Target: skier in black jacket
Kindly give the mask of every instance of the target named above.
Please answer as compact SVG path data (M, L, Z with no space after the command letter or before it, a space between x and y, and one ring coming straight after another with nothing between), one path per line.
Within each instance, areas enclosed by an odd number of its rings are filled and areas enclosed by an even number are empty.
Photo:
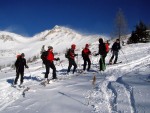
M120 40L118 39L117 38L115 43L114 41L114 45L113 43L111 50L113 53L111 58L109 62L109 64L112 64L112 61L115 55L114 65L115 63L116 65L118 57L118 53L121 48L120 44Z
M101 56L99 61L100 67L100 71L104 71L106 67L105 64L105 58L107 54L106 50L106 46L105 43L104 43L102 38L100 38L99 41L99 50L97 54L96 55L96 56L100 54L100 56Z
M26 63L26 59L25 58L24 59L25 55L23 52L17 59L15 63L16 71L16 77L14 83L14 85L16 85L19 77L19 73L21 75L20 84L20 86L23 82L24 77L23 79L24 73L24 67L29 68Z

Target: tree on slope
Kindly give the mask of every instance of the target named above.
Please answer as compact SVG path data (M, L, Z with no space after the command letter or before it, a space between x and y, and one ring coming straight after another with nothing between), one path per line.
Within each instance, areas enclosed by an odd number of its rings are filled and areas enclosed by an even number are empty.
M149 35L150 31L149 29L148 31L148 27L141 21L136 25L136 29L134 32L133 30L130 39L129 37L128 43L136 43L143 42L141 43L145 42L143 43L148 42L150 41L150 33Z
M115 31L115 36L117 36L121 41L121 37L127 34L127 23L125 19L124 15L121 9L120 8L116 15L115 22L115 29L114 33Z

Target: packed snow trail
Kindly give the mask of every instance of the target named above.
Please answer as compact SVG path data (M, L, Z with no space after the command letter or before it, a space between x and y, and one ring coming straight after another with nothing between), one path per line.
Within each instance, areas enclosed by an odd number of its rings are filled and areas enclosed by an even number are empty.
M88 94L93 96L91 101L94 101L90 104L94 106L96 112L101 113L106 113L104 112L110 113L114 112L115 113L117 112L122 113L136 113L137 111L134 94L134 89L132 85L127 85L129 84L122 80L122 77L126 76L131 73L135 71L137 72L139 69L147 66L150 65L150 55L148 55L140 59L135 60L132 62L119 64L117 65L108 66L107 69L101 76L106 76L105 79L106 80L101 81L101 80L97 82L97 89L95 90L93 90L93 94ZM95 95L96 92L96 97ZM104 108L105 106L105 110ZM107 106L107 110L106 108Z

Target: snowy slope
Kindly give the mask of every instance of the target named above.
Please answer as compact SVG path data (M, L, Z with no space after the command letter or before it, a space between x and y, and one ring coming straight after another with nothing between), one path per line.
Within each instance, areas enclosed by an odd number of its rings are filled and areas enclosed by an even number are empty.
M87 42L91 44L90 48L93 54L97 50L98 44L98 36L88 36L82 35L68 28L56 26L51 30L47 30L34 36L30 38L25 38L21 36L12 33L4 32L0 32L0 52L0 65L11 63L9 62L14 63L16 55L23 52L25 53L27 59L36 55L40 54L41 46L46 45L46 50L48 45L52 45L54 48L54 52L57 53L56 57L60 57L61 62L55 62L57 70L57 76L62 79L56 82L52 81L45 88L40 84L44 77L45 68L42 66L42 62L40 58L35 62L28 64L30 68L25 70L25 77L24 85L30 88L23 97L23 90L16 89L11 87L11 83L12 84L15 77L15 70L13 70L9 67L0 70L0 113L35 113L33 112L42 113L94 113L92 112L101 113L150 113L150 99L149 101L150 92L149 88L150 86L150 82L146 82L147 78L150 78L150 43L142 44L136 44L123 46L119 53L119 57L118 62L122 60L122 63L114 65L108 65L106 70L103 72L98 72L98 64L99 56L91 56L92 65L90 72L84 74L68 75L65 74L68 66L68 62L64 55L65 50L70 47L72 43L76 43L77 47L76 53L80 55L76 59L78 65L78 69L82 69L83 61L81 55L81 50ZM106 62L108 62L111 56L111 52L109 52L106 58ZM96 79L95 85L92 84L94 75ZM52 71L49 75L50 79L52 76ZM103 36L101 37L108 38Z
M0 113L35 113L33 112L41 113L94 113L92 112L101 113L150 113L150 99L149 101L150 92L149 88L150 86L150 82L146 81L149 76L150 79L150 43L146 44L139 44L127 45L122 47L122 51L119 52L119 57L118 61L122 61L121 64L112 65L108 65L106 70L103 72L98 72L98 61L99 57L91 56L92 64L91 71L87 73L83 74L69 75L65 75L68 65L68 61L64 58L64 54L60 52L61 53L55 57L61 57L61 65L59 62L55 62L57 70L57 77L63 79L55 82L51 81L46 87L39 85L44 76L42 73L46 70L42 67L42 63L40 59L33 63L28 64L30 68L29 70L25 70L25 86L30 87L29 91L25 93L25 98L22 94L22 90L18 90L11 87L11 85L15 76L15 70L8 68L2 69L0 73ZM67 45L68 42L63 41L62 43L53 41L53 36L47 36L46 40L51 39L53 43L54 51L58 51L64 48L58 44ZM90 48L93 53L97 49L97 39L90 39L92 44ZM80 54L78 60L78 68L82 69L81 65L83 62ZM106 60L107 64L111 56L111 53L108 53ZM94 75L96 79L95 85L92 85ZM77 42L77 39L70 39L70 42ZM80 41L78 42L84 44L84 39L82 43L82 39L79 35ZM82 46L78 45L80 47L77 52L79 53ZM56 38L61 40L61 36ZM36 36L34 40L39 40ZM51 74L49 74L49 78L51 78ZM68 37L66 36L62 37L65 38ZM46 42L45 40L45 44L49 44ZM28 46L30 47L30 43ZM65 47L69 47L69 45Z

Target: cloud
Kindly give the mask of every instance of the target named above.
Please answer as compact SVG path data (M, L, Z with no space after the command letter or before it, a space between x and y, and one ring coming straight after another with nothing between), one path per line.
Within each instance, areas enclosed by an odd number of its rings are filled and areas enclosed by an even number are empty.
M108 34L104 33L99 33L99 34L88 30L85 28L77 28L73 27L70 25L61 25L61 26L69 28L80 34L89 36L90 35L96 36L97 37L101 37L105 39L111 39L111 38Z
M29 35L25 30L23 27L16 25L12 25L10 26L9 26L3 29L3 31L6 31L15 33L21 35L25 37L29 37Z

